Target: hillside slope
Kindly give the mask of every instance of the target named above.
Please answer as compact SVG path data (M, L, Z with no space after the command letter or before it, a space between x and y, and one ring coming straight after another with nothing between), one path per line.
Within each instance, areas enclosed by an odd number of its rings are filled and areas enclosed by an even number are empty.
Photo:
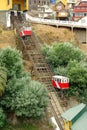
M68 42L73 41L75 45L82 49L83 51L87 53L87 44L83 44L79 43L74 33L68 28L57 28L52 26L37 24L32 24L32 28L33 27L36 34L39 38L39 40L43 43L52 44L54 42L59 42L57 43L64 42Z
M32 24L33 27L37 36L38 36L43 43L51 44L53 42L57 42L55 41L60 42L66 42L73 41L77 44L78 44L78 40L76 38L75 34L68 28L57 28L52 26L37 24Z
M0 35L0 48L4 48L8 46L15 47L16 46L15 41L14 31L12 30L1 30Z

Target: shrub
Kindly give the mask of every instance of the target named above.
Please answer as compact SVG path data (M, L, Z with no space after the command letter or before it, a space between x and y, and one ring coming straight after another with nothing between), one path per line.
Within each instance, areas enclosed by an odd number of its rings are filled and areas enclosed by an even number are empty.
M48 103L48 96L47 92L45 88L42 84L35 81L31 81L30 84L30 85L27 89L26 87L21 91L18 92L15 100L15 104L14 108L16 105L16 110L15 110L17 115L19 116L23 116L33 118L37 118L43 116L43 115Z
M85 100L86 95L84 95L84 92L87 91L87 86L86 88L87 84L87 70L84 63L80 62L79 63L76 61L72 61L68 64L67 69L68 69L67 73L68 71L68 76L70 80L70 87L69 92L70 94L80 98L80 96L82 101L83 95Z
M2 108L0 108L0 127L3 127L5 125L6 121L6 117L4 113Z
M23 66L22 61L23 63L22 58L22 56L20 52L16 49L14 47L14 49L10 47L8 47L6 48L1 50L0 53L0 64L1 66L5 66L7 70L7 73L8 79L15 76L17 77L21 75L20 74L22 71Z
M1 105L5 108L9 108L10 111L14 111L15 112L17 116L32 117L32 118L35 117L35 118L40 117L44 114L44 111L47 106L48 102L48 95L47 91L44 86L43 84L42 86L42 84L38 82L32 81L31 80L29 77L30 76L25 76L19 79L13 79L13 80L9 82L7 89L4 96L1 101Z
M1 67L0 65L0 95L1 97L4 92L6 86L7 78L7 71L5 67Z
M70 60L73 60L71 61L75 60L79 61L78 62L84 59L84 55L82 51L78 48L74 47L74 45L69 43L62 43L58 44L60 43L56 44L58 43L54 44L53 46L49 47L46 46L46 50L45 47L42 49L43 53L45 53L46 59L47 61L51 66L53 68L60 66L62 66L66 67Z
M53 72L54 70L55 75L58 75L67 76L67 68L62 66L58 66L60 67L54 68Z

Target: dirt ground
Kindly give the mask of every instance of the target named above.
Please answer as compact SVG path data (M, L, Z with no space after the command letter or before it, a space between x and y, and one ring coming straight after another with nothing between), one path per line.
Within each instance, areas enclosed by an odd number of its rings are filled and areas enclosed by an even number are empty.
M82 50L86 53L87 53L87 44L83 44L79 43L74 33L68 28L57 28L52 26L37 24L32 24L32 28L33 27L35 32L39 39L44 45L45 43L50 45L55 42L59 43L64 42L72 42Z
M65 42L74 41L77 45L78 43L78 42L76 38L74 33L69 30L71 29L67 28L59 28L51 26L38 24L32 24L33 27L37 36L38 36L43 43L52 44L52 42Z
M16 47L15 39L14 32L13 30L2 30L0 33L0 48L4 48L8 46L9 46L13 47L11 48Z

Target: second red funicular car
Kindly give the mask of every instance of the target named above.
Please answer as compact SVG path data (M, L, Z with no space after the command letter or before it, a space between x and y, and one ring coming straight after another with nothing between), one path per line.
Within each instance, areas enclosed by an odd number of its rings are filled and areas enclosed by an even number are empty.
M60 90L64 89L68 89L69 87L69 78L67 77L56 75L54 76L52 76L52 86L57 89L62 89Z

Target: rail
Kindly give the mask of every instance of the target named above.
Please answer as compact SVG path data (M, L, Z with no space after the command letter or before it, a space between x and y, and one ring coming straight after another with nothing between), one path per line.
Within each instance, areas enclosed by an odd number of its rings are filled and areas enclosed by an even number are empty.
M49 113L49 117L50 116L54 116L57 122L60 129L60 130L64 130L64 122L61 116L62 112L62 111L58 98L56 90L51 86L51 80L53 73L52 73L50 68L46 62L46 61L42 53L41 52L41 48L35 35L33 31L33 33L32 36L28 39L22 40L24 39L20 38L21 40L21 44L23 44L23 53L27 55L28 59L31 60L35 74L35 75L38 79L38 81L42 82L47 87L49 96L50 98L50 103L48 109L48 114L49 112L49 108L51 112L51 115ZM24 22L19 19L18 18L18 17L14 19L14 26L16 29L18 34L20 30L20 27L24 25L25 23L26 25L25 19ZM28 27L28 22L27 25Z
M73 28L87 28L87 23L84 23L84 21L81 22L69 21L58 20L52 19L46 19L34 17L30 16L27 12L26 14L26 18L27 22L28 20L34 23L37 23L50 25L57 26L57 27L61 26Z

